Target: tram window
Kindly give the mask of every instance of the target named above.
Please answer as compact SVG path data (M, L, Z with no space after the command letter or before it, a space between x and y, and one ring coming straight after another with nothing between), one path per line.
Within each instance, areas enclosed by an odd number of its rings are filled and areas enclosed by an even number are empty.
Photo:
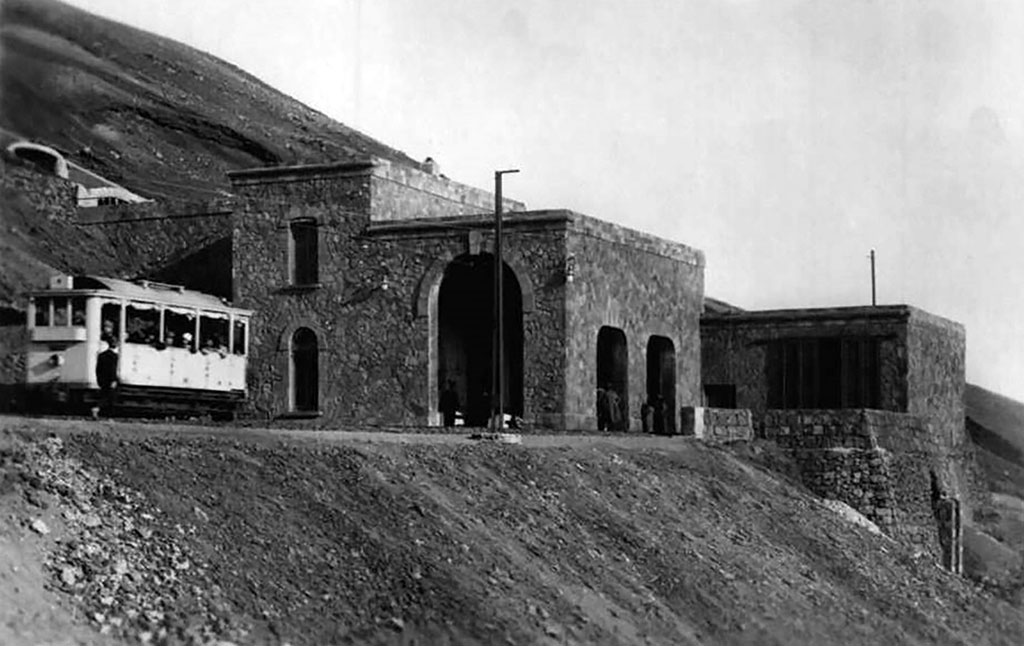
M246 323L243 321L234 321L233 353L237 355L245 355L245 347Z
M227 319L214 318L205 316L200 317L200 348L206 351L227 350L228 330L229 323Z
M37 298L35 301L35 326L40 327L45 327L50 325L50 313L51 299L47 298Z
M71 300L72 318L72 326L86 326L86 302L84 298L74 298Z
M63 327L68 326L69 322L69 299L65 298L54 298L54 316L53 325Z
M101 309L101 340L106 341L113 339L119 338L119 333L121 313L121 305L116 303L104 303Z
M126 339L127 343L146 344L156 344L159 329L159 311L155 309L133 307L130 304L127 308Z
M172 347L194 349L193 339L195 331L195 315L175 312L167 309L164 316L164 323L165 321L163 340L164 344L168 347Z

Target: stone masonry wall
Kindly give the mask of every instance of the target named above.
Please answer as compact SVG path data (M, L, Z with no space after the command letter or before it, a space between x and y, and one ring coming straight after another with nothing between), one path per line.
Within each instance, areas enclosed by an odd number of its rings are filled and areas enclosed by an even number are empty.
M310 327L320 340L320 417L306 424L333 425L340 423L423 425L436 420L437 385L431 360L431 343L436 344L437 329L431 311L446 264L461 254L490 251L488 218L461 220L459 227L431 226L415 221L370 225L371 179L368 174L235 186L251 199L235 219L235 281L239 305L257 310L253 329L250 383L254 409L263 416L280 416L289 410L288 380L290 339L297 327ZM524 418L543 425L562 410L562 286L551 277L563 268L564 234L549 227L509 227L504 256L528 291L533 307L524 314ZM313 218L320 224L320 286L299 291L288 286L287 256L288 222L296 217Z
M749 410L741 409L721 409L696 407L682 407L681 412L681 434L698 438L710 443L718 444L739 441L746 441L753 438L752 416Z
M909 320L908 341L909 385L908 412L924 417L937 426L937 430L946 430L949 434L949 444L955 446L967 440L965 425L965 332L962 325L913 309Z
M691 248L571 213L572 222L567 235L567 252L574 269L574 280L566 284L566 427L596 431L597 339L601 326L619 328L625 333L628 350L628 409L630 430L641 430L640 409L646 397L646 350L650 335L664 336L672 341L675 353L676 401L670 403L673 411L700 404L700 315L702 307L704 282L704 259L702 253Z
M757 436L772 440L792 451L800 468L804 484L819 496L839 500L855 508L891 535L916 546L941 561L943 556L932 498L931 478L934 473L941 488L952 497L959 495L955 461L926 421L915 416L875 410L768 411L755 420Z
M492 193L450 180L443 176L430 174L415 168L381 159L375 159L372 171L372 201L370 215L371 221L392 221L413 218L426 218L493 213L496 199ZM502 206L505 212L524 211L525 204L504 197Z

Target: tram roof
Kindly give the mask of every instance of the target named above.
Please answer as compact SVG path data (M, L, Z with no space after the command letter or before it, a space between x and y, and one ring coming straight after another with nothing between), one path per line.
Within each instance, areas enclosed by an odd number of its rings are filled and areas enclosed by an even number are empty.
M47 290L32 291L30 295L35 296L72 295L82 292L108 292L113 296L127 300L134 300L193 309L203 309L217 311L232 311L240 313L251 314L250 310L235 308L223 299L206 293L187 289L181 286L166 284L154 281L140 280L133 281L99 276L84 275L71 277L60 276L52 278Z

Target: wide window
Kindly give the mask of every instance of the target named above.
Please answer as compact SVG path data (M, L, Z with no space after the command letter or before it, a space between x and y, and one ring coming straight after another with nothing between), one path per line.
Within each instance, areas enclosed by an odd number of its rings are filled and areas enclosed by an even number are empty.
M313 285L319 282L318 251L318 228L315 220L310 219L294 220L290 225L291 276L292 284L299 286Z
M130 343L156 345L159 337L160 317L160 312L157 306L136 304L127 305L126 318L126 342Z
M195 349L195 313L168 309L164 313L164 328L163 343L168 347L187 349L191 350Z
M878 408L880 398L880 369L878 357L878 340L874 338L807 338L776 341L768 346L767 366L769 387L768 402L770 408L783 409L798 409Z
M213 351L227 352L228 344L229 321L226 315L224 317L208 315L202 315L200 322L200 347L204 352Z

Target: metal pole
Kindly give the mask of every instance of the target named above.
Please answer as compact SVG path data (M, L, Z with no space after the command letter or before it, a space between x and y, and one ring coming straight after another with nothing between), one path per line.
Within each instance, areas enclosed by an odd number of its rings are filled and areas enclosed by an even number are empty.
M499 430L504 427L504 337L503 312L503 237L502 214L503 207L502 192L502 178L503 174L518 173L518 169L495 171L495 291L496 303L495 307L496 323L495 377L494 384L497 405L496 414L496 426Z
M870 252L871 274L872 302L872 306L877 306L876 291L875 259L875 251L873 248Z

